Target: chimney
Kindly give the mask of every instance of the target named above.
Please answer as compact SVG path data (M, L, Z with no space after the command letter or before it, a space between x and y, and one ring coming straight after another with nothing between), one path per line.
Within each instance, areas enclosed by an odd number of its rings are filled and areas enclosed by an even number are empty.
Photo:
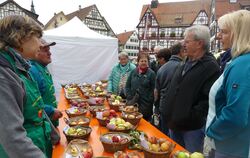
M79 5L79 10L81 10L81 5Z
M158 4L159 4L158 0L152 0L151 3L151 8L157 8Z
M54 16L58 15L56 14L58 13L54 13Z

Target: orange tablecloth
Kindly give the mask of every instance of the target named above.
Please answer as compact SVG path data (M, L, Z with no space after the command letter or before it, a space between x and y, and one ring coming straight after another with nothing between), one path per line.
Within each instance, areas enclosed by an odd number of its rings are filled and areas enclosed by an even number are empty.
M109 131L104 127L99 126L97 119L93 118L92 119L90 123L90 128L91 126L92 130L89 140L89 143L92 147L94 152L94 156L114 156L112 155L114 154L105 152L101 143L99 139L100 135L105 133ZM142 119L139 124L137 129L143 131L149 136L155 136L159 138L165 138L170 141L173 142L170 138L165 135L160 131L149 123L143 119ZM54 147L53 152L53 158L59 158L63 157L64 151L67 145L67 142L65 137L62 131L65 126L65 122L61 118L60 121L59 129L61 136L61 140L59 144ZM62 112L68 108L68 103L65 97L64 96L64 91L62 90L60 95L60 99L58 107ZM177 144L176 145L175 150L184 150L184 148ZM65 113L63 113L65 118L66 117L67 117Z

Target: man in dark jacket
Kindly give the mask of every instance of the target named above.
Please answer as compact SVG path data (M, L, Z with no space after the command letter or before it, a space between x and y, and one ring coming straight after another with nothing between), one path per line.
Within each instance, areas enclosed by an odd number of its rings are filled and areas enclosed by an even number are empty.
M165 110L162 105L164 105L166 100L166 93L168 89L168 87L170 83L174 73L177 67L183 59L185 55L183 49L182 44L183 43L179 42L175 44L169 49L168 48L168 52L171 56L168 62L165 64L158 70L156 78L156 89L157 89L159 94L160 94L159 102L159 106L157 107L156 105L155 112L157 113L160 114L160 120L160 126L161 130L164 134L169 135L169 131L166 123L164 118L165 118L163 113L160 113L160 111L164 111Z
M184 49L186 53L187 57L185 63L181 65L177 68L167 92L166 102L163 106L164 111L160 111L165 115L165 118L167 125L170 130L170 137L191 152L198 151L202 151L204 136L204 128L208 111L208 97L209 91L211 87L214 82L218 77L220 73L220 70L215 58L212 54L208 53L209 47L209 42L210 36L208 27L199 25L196 25L186 29L185 33L184 44Z

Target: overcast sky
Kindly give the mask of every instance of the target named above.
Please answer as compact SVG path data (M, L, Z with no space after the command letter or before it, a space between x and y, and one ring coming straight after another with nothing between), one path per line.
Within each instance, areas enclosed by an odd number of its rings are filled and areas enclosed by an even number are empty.
M66 14L76 11L79 7L79 4L83 8L93 4L96 4L102 16L104 16L107 21L115 33L119 33L124 32L124 30L130 31L136 29L136 27L139 22L139 18L142 7L145 4L150 4L151 0L33 0L35 7L36 12L39 16L39 20L44 24L46 24L54 14L62 11ZM13 0L26 9L30 10L31 0ZM178 1L188 1L186 0L159 0L160 3ZM6 0L0 0L0 3L4 2Z

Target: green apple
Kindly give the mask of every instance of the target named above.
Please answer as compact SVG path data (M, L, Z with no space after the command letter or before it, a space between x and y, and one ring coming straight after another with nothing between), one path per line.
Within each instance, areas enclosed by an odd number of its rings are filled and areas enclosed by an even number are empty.
M180 152L177 154L177 158L188 158L188 157L185 152Z
M191 154L190 157L191 158L204 158L204 155L203 154L198 152L195 152Z

